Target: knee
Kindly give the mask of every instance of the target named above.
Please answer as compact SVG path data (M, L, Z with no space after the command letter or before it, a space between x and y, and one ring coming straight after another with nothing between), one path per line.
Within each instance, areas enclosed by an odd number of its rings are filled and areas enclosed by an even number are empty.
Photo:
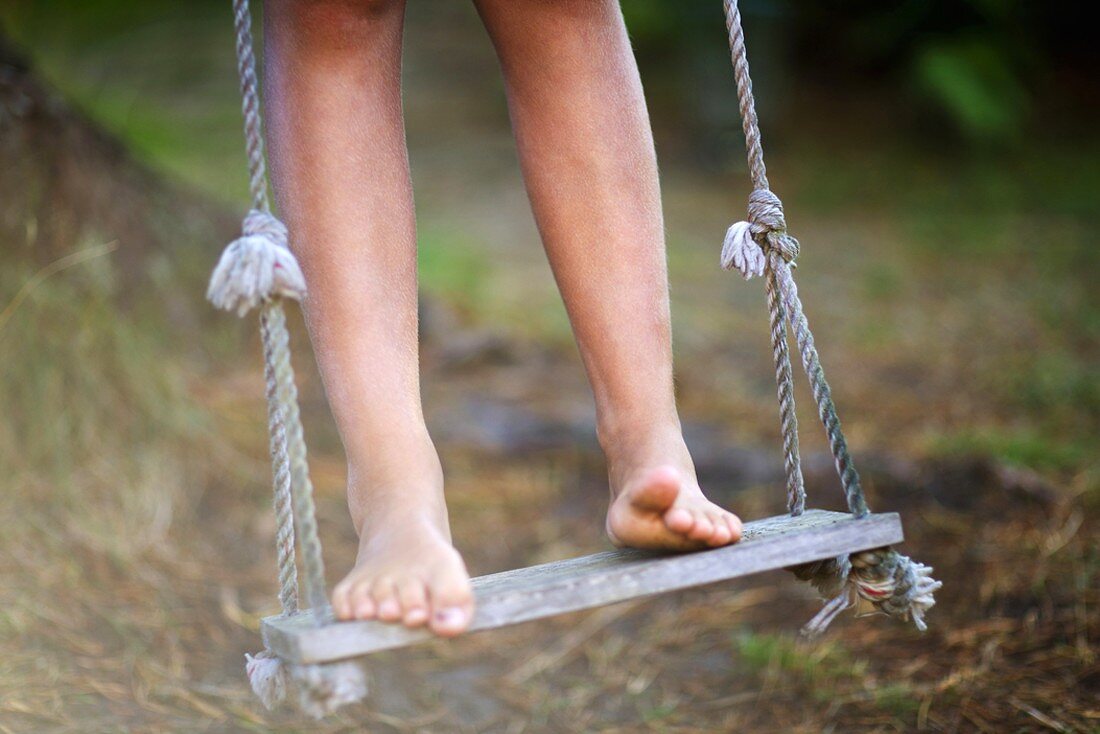
M341 36L362 31L391 18L399 18L404 14L405 0L268 0L267 7L273 20L284 23L290 30L310 35L331 34Z
M491 12L502 24L510 25L526 33L543 31L554 37L587 27L605 27L609 24L623 23L619 0L474 0L482 10Z
M357 12L360 17L364 16L371 17L387 16L403 14L405 6L405 0L336 0L346 5L357 6Z

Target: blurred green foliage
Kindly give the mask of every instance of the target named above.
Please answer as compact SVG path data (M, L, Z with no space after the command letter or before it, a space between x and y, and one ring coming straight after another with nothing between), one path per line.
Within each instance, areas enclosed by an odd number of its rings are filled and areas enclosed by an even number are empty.
M934 1L793 3L782 0L744 0L741 4L750 57L759 82L761 66L769 86L783 88L779 78L820 84L831 92L847 96L868 85L893 113L894 122L918 125L925 134L957 137L963 142L980 146L1017 144L1034 124L1051 125L1050 119L1035 120L1031 113L1042 104L1070 105L1078 118L1094 111L1096 95L1079 95L1079 88L1100 59L1096 45L1084 29L1088 26L1084 7L1064 1L1044 4L1001 0ZM699 68L702 56L711 65L721 64L726 51L714 38L724 38L720 3L668 3L657 0L623 0L623 7L640 60L651 76L683 74L685 67ZM729 76L702 73L670 96L669 105L687 104L730 83ZM709 93L701 96L687 86L705 84Z
M1023 124L1029 110L1031 97L1003 54L999 53L996 46L980 36L966 38L954 38L939 43L931 42L919 49L914 59L914 78L962 131L976 139L996 141L1015 141L1023 133Z
M789 102L802 103L805 88L821 88L842 99L872 95L894 125L906 125L924 138L951 139L976 147L1016 145L1038 125L1070 125L1094 112L1096 94L1081 94L1089 63L1096 65L1100 52L1088 36L1082 9L1064 0L1046 5L1006 0L793 3L786 0L744 0L741 4L753 68L764 110ZM50 82L126 138L140 154L183 178L234 197L241 191L239 174L220 163L236 153L237 140L222 131L237 129L229 4L220 0L152 0L138 4L114 0L90 3L77 0L42 0L31 3L0 3L0 27L29 50ZM679 144L694 148L684 152L703 164L738 153L740 138L720 2L670 3L659 0L623 0L622 4L653 106L663 109L658 120L675 127ZM1068 111L1054 119L1033 117L1034 110L1054 107ZM450 0L411 0L425 4ZM766 122L787 116L765 115Z
M0 3L0 28L30 55L38 73L63 94L66 99L124 140L137 156L158 169L223 198L243 201L247 189L240 133L240 111L233 52L232 21L228 2L155 0L135 4L121 1L46 0L27 3Z
M1069 472L1093 462L1095 450L1094 433L1081 436L1078 440L1063 440L1032 427L1022 427L1017 430L978 428L949 433L935 437L929 448L938 455L963 457L968 456L993 456L1011 466L1025 467L1045 472Z

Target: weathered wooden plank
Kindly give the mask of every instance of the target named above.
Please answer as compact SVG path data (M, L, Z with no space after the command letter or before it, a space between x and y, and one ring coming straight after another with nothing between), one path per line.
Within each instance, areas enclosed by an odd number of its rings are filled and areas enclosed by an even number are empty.
M732 546L682 554L659 554L629 549L604 552L475 578L473 582L478 607L470 631L485 630L622 601L721 581L900 542L903 537L900 518L894 513L872 515L858 520L845 513L811 510L799 517L779 516L746 523L742 541ZM429 631L374 621L344 622L317 627L308 611L290 618L270 617L263 620L262 630L266 644L284 659L301 663L325 662L413 644L431 639Z

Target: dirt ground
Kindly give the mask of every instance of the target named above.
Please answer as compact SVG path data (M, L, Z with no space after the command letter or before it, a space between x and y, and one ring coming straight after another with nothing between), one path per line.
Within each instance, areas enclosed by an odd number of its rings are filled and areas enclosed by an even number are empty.
M862 464L873 507L903 512L908 540L902 550L933 566L945 584L924 634L891 619L842 617L819 643L803 642L797 631L819 605L809 589L782 572L375 656L369 660L372 690L369 700L319 724L283 712L264 713L252 699L240 666L245 652L257 650L257 619L274 611L272 527L263 492L264 461L258 372L251 367L191 384L191 397L215 418L216 452L188 458L238 475L211 475L138 551L115 551L72 529L81 521L54 507L69 531L53 533L36 514L3 562L15 583L4 588L5 655L0 662L0 729L6 732L153 731L792 731L1090 732L1100 725L1095 507L1082 500L1087 475L1061 483L984 457L911 458L897 452L864 451ZM425 341L428 404L447 468L456 541L476 575L605 548L600 532L606 492L585 394L574 354L477 330L450 327ZM749 432L771 433L770 410L749 425L747 401L718 395L705 410L688 408L687 429L706 487L747 518L779 512L783 506L777 449L738 440ZM343 470L314 376L303 368L305 409L314 440L313 464L331 578L352 559L355 545L341 497ZM807 457L808 488L816 504L837 508L839 497L827 457L817 449ZM681 380L690 407L694 368L685 367Z

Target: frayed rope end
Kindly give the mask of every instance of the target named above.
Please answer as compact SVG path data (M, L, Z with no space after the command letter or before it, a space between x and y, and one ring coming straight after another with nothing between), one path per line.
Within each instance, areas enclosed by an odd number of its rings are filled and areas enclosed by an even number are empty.
M746 280L756 276L763 276L765 268L765 255L762 249L753 238L750 223L746 221L737 221L726 232L721 255L720 262L723 269L739 271Z
M272 710L285 699L287 690L288 678L286 667L283 663L275 654L266 649L254 656L246 654L246 671L252 690L267 710Z
M829 600L820 612L803 627L803 634L812 638L820 635L841 612L856 605L856 598L867 599L880 611L892 617L911 621L922 632L928 629L923 616L935 603L934 592L942 587L942 583L931 576L933 569L889 548L882 548L804 565L793 569L798 578L809 581Z
M224 251L211 277L206 297L217 307L244 315L264 301L279 297L301 300L306 292L305 280L297 261L287 246L287 227L269 213L253 209L245 218L242 228L242 236L229 244Z
M781 201L769 189L753 190L749 197L747 221L737 221L728 229L724 241L720 261L725 270L738 270L746 280L764 274L768 255L774 252L793 268L799 252L799 242L788 234Z
M927 625L924 620L925 613L935 604L934 593L944 586L942 582L932 578L931 574L934 569L904 556L897 555L899 566L894 577L903 579L896 584L896 589L891 597L876 605L885 612L903 619L910 619L919 631L926 631Z
M254 655L246 655L246 671L251 688L266 709L272 710L285 700L291 680L298 686L298 705L305 714L320 720L345 705L359 702L364 699L368 691L366 671L360 664L353 661L307 665L288 665L269 649Z
M361 664L349 660L321 665L310 665L294 666L291 672L299 687L299 705L302 711L315 719L320 719L334 712L343 706L363 701L368 692L366 671Z

